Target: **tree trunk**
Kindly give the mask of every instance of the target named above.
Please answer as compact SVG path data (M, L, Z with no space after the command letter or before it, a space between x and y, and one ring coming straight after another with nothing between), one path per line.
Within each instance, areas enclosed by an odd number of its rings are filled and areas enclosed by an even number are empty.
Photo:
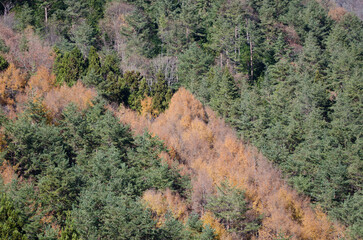
M254 72L253 65L253 47L251 39L250 40L250 57L251 73L251 82L253 79Z
M45 23L49 22L48 21L48 10L46 5L44 9L45 11Z
M10 11L14 6L14 4L10 1L2 1L0 2L3 6L4 10L4 17L8 15Z
M253 46L251 37L248 30L248 23L246 19L246 27L247 41L249 42L250 50L250 80L252 83L253 79L253 73L254 75L253 66Z

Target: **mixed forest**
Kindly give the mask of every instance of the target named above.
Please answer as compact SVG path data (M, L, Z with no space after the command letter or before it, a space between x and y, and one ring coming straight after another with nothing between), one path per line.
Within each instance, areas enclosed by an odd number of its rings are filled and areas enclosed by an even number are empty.
M222 239L363 239L363 21L332 1L325 0L5 0L0 1L0 239L58 239L67 240L90 239L189 239L201 240Z

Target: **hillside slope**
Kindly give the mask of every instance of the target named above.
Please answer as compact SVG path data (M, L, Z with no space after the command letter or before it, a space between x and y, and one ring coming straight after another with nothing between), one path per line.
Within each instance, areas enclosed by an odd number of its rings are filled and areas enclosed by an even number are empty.
M91 0L0 1L0 42L0 161L4 184L0 184L1 200L0 217L5 227L0 227L0 238L11 234L29 239L66 239L73 235L86 239L138 239L143 238L166 239L310 239L363 238L363 113L363 21L330 1L308 0ZM110 112L134 129L136 136ZM146 127L154 136L144 132Z
M197 211L205 212L205 201L215 188L225 181L229 182L234 186L246 192L246 197L256 211L263 216L262 225L258 232L257 239L276 239L283 236L289 239L335 239L344 238L344 231L338 224L334 224L319 208L312 210L308 199L300 196L283 181L280 174L265 157L260 154L254 147L244 144L236 138L235 132L229 127L210 109L205 107L189 92L182 87L174 95L167 110L156 119L148 120L150 116L146 115L143 117L125 108L116 114L123 123L129 124L136 133L141 133L146 128L161 138L171 150L171 155L175 157L186 171L191 173L193 181L192 208Z

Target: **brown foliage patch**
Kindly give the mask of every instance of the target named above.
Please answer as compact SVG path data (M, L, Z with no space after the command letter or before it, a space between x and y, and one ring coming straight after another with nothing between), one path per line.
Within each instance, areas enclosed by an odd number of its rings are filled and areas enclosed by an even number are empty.
M16 175L14 170L10 164L5 161L4 160L2 166L0 166L0 174L3 180L3 182L5 185L9 183L14 179L15 179Z
M0 21L0 37L5 43L9 48L9 52L5 56L8 61L14 63L16 66L26 70L34 72L41 66L42 66L48 69L52 69L54 57L52 53L52 48L38 37L30 27L26 29L23 35L15 32ZM22 49L24 48L24 42L26 42L26 49Z
M152 132L158 135L180 158L194 174L193 179L193 188L192 205L194 210L204 213L203 207L207 196L213 193L214 186L227 179L233 185L245 191L247 198L252 204L254 209L265 216L259 234L259 239L274 239L282 233L292 239L336 239L344 237L344 232L339 225L330 221L322 211L312 209L308 199L300 196L283 181L280 172L273 167L271 163L254 148L244 144L235 137L235 132L229 127L210 109L205 107L186 90L181 88L172 98L169 108L156 119L150 120L124 108L117 114L121 121L130 124L136 133L142 133L146 127Z
M343 7L335 7L337 8L332 8L330 9L328 14L332 19L336 21L340 21L344 16L347 12Z
M74 103L81 110L85 110L88 106L92 106L92 101L97 95L96 90L85 87L79 80L76 84L71 87L64 85L60 87L54 88L45 94L43 103L47 109L51 111L52 114L55 119L59 118L64 108L71 103Z

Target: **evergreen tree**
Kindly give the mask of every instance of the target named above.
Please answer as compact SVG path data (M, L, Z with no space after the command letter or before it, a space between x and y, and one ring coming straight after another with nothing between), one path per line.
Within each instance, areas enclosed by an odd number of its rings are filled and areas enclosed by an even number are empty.
M118 58L116 54L107 54L102 64L102 66L101 73L104 79L106 79L108 74L111 72L115 75L117 76L121 76L122 72L119 66L120 65L119 63L120 59Z
M102 71L101 65L100 58L95 47L92 46L90 49L88 57L88 67L86 76L83 78L83 82L84 82L89 85L92 85L97 86L102 80L101 70Z
M4 57L0 55L0 72L6 70L8 68L9 64Z
M193 43L180 57L179 60L180 62L178 68L179 81L193 92L197 92L197 90L201 84L201 80L204 74L208 71L211 64L213 60L212 56L205 52L202 48L197 45L197 43Z
M246 217L246 213L249 209L245 199L244 192L233 188L228 185L228 183L224 182L217 189L218 191L217 196L211 198L208 202L206 208L212 212L218 219L220 219L227 229L238 234L241 238L250 236L253 232L258 230L259 226L259 219L249 219Z
M54 66L54 70L56 77L56 82L61 85L61 84L65 83L69 86L72 86L85 72L87 66L84 58L81 52L78 48L74 48L71 52L66 52L64 55L57 51L56 52L57 55Z
M76 229L74 228L76 228L74 220L71 216L70 212L68 212L67 215L65 226L62 230L61 233L60 240L80 240L79 235Z
M2 239L23 240L28 239L25 234L24 229L23 231L24 222L20 216L19 211L20 210L16 209L12 201L3 193L2 192L0 199L0 236Z
M223 117L228 118L230 115L234 102L238 97L238 90L234 79L227 68L225 68L221 74L216 78L219 78L215 80L216 88L215 88L213 96L211 98L211 106L223 116Z
M157 113L160 113L165 110L168 105L167 98L166 100L166 95L168 91L168 88L165 79L164 75L160 72L159 72L156 77L156 82L154 87L153 85L153 103L152 101L153 109L157 109Z
M91 70L96 74L101 74L101 64L99 56L95 47L92 46L90 49L88 57L88 71L92 71Z
M96 39L96 34L94 29L89 24L84 21L78 26L71 30L72 35L71 39L75 44L76 47L82 52L83 56L88 56L89 52L91 46L95 45Z
M211 240L216 238L216 235L214 230L208 225L204 228L203 227L203 231L200 237L201 240Z

